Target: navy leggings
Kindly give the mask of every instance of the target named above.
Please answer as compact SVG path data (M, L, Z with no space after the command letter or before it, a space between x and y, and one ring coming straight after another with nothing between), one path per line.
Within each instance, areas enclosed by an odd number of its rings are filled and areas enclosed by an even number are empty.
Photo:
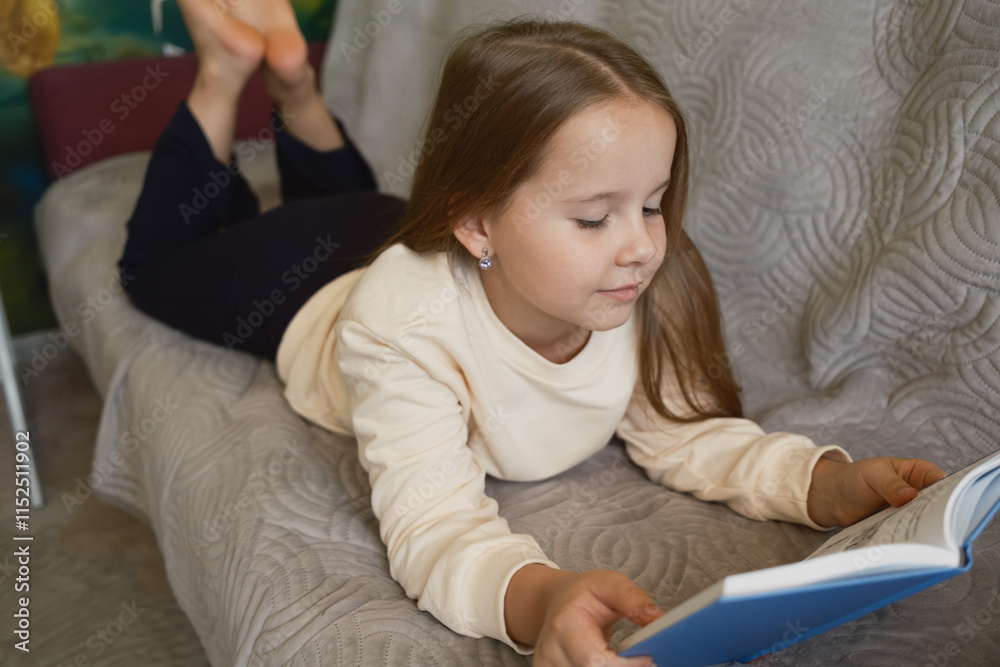
M201 128L184 102L156 143L134 212L127 224L128 237L119 265L122 282L135 306L149 315L194 337L273 360L287 324L308 298L333 279L356 268L393 233L405 209L405 201L375 192L376 185L368 164L348 139L346 147L326 152L314 151L283 130L276 115L272 118L283 204L261 215L256 197L232 161L227 167L215 159ZM249 143L238 148L243 159L253 159L257 151Z

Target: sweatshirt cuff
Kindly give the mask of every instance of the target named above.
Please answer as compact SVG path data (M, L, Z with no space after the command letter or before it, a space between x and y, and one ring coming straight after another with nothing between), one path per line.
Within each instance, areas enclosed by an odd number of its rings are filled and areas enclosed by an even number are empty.
M765 482L763 493L770 496L768 504L767 518L799 523L820 531L827 531L833 528L819 525L808 516L808 494L812 479L812 472L817 462L823 457L846 463L852 462L850 455L841 447L834 445L818 447L811 445L803 451L804 455L783 456L786 465L780 467L779 471L772 473L772 478L788 480L787 493L768 494Z
M467 628L475 633L495 638L507 644L520 654L527 655L533 653L533 647L517 643L508 635L504 618L504 601L507 588L514 574L526 565L539 563L558 570L559 566L546 557L540 549L523 544L506 544L485 551L476 558L467 572L464 584L465 596L464 608Z

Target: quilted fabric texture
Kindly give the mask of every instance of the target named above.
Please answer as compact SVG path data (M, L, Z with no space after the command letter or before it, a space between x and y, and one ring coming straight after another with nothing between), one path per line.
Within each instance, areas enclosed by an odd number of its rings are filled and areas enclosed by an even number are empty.
M405 196L414 160L425 150L418 138L434 90L436 70L452 36L465 25L533 13L551 18L583 20L607 27L634 44L657 66L691 120L694 162L686 226L712 269L725 313L730 355L739 369L747 411L781 425L826 423L829 436L855 444L855 455L883 451L870 429L884 420L885 444L913 440L948 468L997 449L1000 390L996 291L1000 254L997 87L1000 11L992 2L823 3L815 1L627 2L597 1L507 2L468 1L411 4L381 28L364 2L343 2L327 53L324 84L330 104L347 122L387 189ZM839 434L863 421L868 425L862 433ZM890 430L893 424L903 428L907 439ZM396 99L408 101L401 114Z
M997 324L1000 244L1000 5L982 0L930 2L704 1L400 2L397 13L378 14L386 4L341 0L323 77L327 98L375 167L384 189L404 195L441 56L451 35L469 22L535 12L605 24L636 44L658 66L691 120L695 152L688 227L713 271L724 311L728 348L739 372L747 412L769 430L794 430L860 455L927 455L950 471L1000 446L1000 328ZM390 576L353 442L307 425L285 405L273 365L192 340L134 311L111 277L148 156L139 153L101 162L52 186L36 215L57 314L83 331L72 339L106 400L97 450L95 493L147 518L156 531L172 585L214 664L517 665L526 661L495 640L459 637L416 608ZM608 568L624 571L668 609L728 574L797 560L822 541L823 535L793 524L756 522L647 482L614 442L603 453L551 481L529 485L493 482L488 486L514 530L530 532L565 569ZM970 573L766 658L767 664L991 665L1000 653L1000 523L993 523L977 541ZM275 198L273 158L261 153L246 168L267 202ZM92 297L102 308L86 318Z

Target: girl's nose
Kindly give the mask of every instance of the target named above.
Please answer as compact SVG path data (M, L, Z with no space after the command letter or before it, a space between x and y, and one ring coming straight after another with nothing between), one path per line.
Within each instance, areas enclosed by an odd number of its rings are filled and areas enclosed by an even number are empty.
M649 263L656 255L657 248L652 232L652 223L640 213L627 223L627 237L620 253L623 265L633 264L644 265Z

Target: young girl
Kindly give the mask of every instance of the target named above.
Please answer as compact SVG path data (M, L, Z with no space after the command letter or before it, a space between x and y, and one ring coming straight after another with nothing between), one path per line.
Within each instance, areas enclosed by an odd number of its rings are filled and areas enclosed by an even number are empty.
M123 280L138 308L194 336L275 360L291 407L316 424L357 438L393 576L423 608L460 634L494 637L525 653L534 648L536 664L623 663L606 646L612 626L623 615L642 625L661 614L649 596L617 572L561 572L530 536L512 534L484 489L485 475L526 482L567 471L620 435L630 456L655 481L706 500L720 501L752 518L796 521L817 528L850 524L887 504L901 505L944 474L932 463L917 459L873 458L852 463L844 450L788 433L767 433L741 415L739 394L725 355L715 295L707 269L681 226L689 174L685 118L657 73L634 50L601 31L573 23L514 22L484 29L457 42L445 66L408 204L375 193L372 173L323 107L288 0L242 0L233 7L208 0L180 0L201 61L196 83L155 149L121 262ZM264 215L231 160L237 99L246 79L261 66L275 100L278 161L286 203Z

